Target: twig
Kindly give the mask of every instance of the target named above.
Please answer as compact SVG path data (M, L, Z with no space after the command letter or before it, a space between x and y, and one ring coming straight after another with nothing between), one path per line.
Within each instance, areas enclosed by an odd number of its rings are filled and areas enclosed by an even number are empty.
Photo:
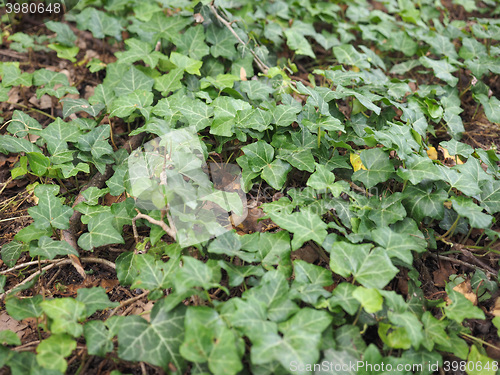
M70 259L63 259L58 261L54 261L50 264L37 271L17 285L13 288L1 294L0 295L0 300L4 298L5 296L9 294L16 288L20 286L30 282L32 280L37 276L42 273L49 270L54 267L73 263ZM116 269L116 266L111 262L107 260L99 258L91 257L86 257L79 260L84 263L97 263L102 264L112 269ZM35 264L39 264L36 261Z
M175 240L176 235L176 231L163 221L159 220L157 220L145 214L143 214L138 210L136 209L137 213L138 212L137 216L133 218L133 227L136 228L135 223L138 219L144 219L148 221L149 223L157 225L161 227L171 238ZM137 230L135 229L134 231L134 235L136 238L136 242L137 240ZM167 218L171 219L169 214L167 214Z
M118 310L119 309L131 304L132 303L142 298L147 296L150 292L151 291L146 291L138 296L134 297L131 298L122 302L120 302L120 306L116 307L111 313L108 318L116 314Z
M228 29L237 39L239 43L245 46L246 45L243 41L234 30L229 22L224 19L217 11L217 10L213 4L213 0L210 6L212 11L217 19L228 28ZM256 63L261 71L265 74L267 74L269 67L262 62L262 61L257 55L250 47L249 49L253 56Z
M480 269L480 267L466 262L458 259L448 257L441 255L437 256L439 255L432 253L428 253L429 255L438 260L442 259L454 263L459 264L466 267L471 268L475 270ZM495 278L497 278L497 277L496 273L492 272L485 268L484 272Z

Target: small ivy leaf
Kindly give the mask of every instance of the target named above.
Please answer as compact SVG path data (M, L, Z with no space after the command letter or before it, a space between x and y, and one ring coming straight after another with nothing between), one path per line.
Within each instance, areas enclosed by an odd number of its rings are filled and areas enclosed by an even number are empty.
M343 45L334 47L333 49L333 53L337 59L339 63L355 67L362 69L366 69L370 68L370 64L367 59L367 56L358 52L352 45L348 44Z
M414 348L418 350L424 339L423 328L422 324L414 313L409 311L404 312L400 312L388 311L388 318L390 322L400 327L404 327L411 341Z
M21 341L19 337L18 337L16 333L8 329L7 329L0 331L0 344L6 346L10 345L14 345L16 346L21 345Z
M173 42L178 33L191 23L193 18L183 17L179 14L176 14L171 16L167 16L159 9L159 11L155 12L149 21L145 23L141 26L143 31L150 32L154 34L153 44L156 44L159 40L163 38L171 42Z
M50 325L51 332L54 334L68 334L76 338L80 336L83 332L83 328L79 323L79 321L85 318L85 304L72 298L58 298L50 300L46 300L40 303L43 310L51 320Z
M135 315L127 316L119 322L118 337L118 356L122 359L128 361L142 361L161 367L167 372L170 362L178 371L184 371L186 367L185 359L179 353L180 347L184 341L184 334L185 330L184 325L186 311L186 307L182 305L168 312L165 306L164 299L155 304L151 313L151 321L149 322L139 316Z
M84 335L89 355L95 355L103 357L108 353L112 351L114 347L111 332L102 321L98 320L93 320L87 322L84 326Z
M410 186L406 189L404 194L403 203L409 215L414 218L417 222L421 221L424 217L429 217L440 220L443 218L444 212L444 201L448 198L448 194L442 189L435 191L433 189L432 184L418 184L420 185Z
M264 167L271 163L274 157L274 149L271 145L266 142L260 140L256 142L246 146L242 147L242 151L245 153L245 157L248 161L248 163L251 168L253 172L257 172L261 171ZM244 167L239 162L237 163Z
M93 288L82 288L78 289L78 295L76 300L85 304L86 312L86 316L88 317L94 314L96 311L119 306L119 302L111 302L108 297L105 291L102 287L95 287Z
M191 58L197 60L201 60L205 56L209 54L210 50L208 46L205 42L204 26L200 25L196 25L198 26L191 27L185 32L181 35L173 35L174 43L177 51L183 55L187 55Z
M344 277L348 277L351 275L361 284L367 288L376 288L381 289L385 287L390 280L398 273L398 269L393 266L387 254L384 249L378 247L370 251L372 244L366 244L356 245L345 242L334 242L330 250L330 267L336 273Z
M224 57L230 60L234 59L237 52L234 46L237 40L234 36L229 30L224 27L217 27L215 23L211 23L206 30L206 40L212 45L210 48L211 55L216 58L220 56Z
M124 52L116 52L115 54L118 59L118 62L124 64L131 64L137 61L143 61L147 64L152 68L156 67L160 58L162 57L166 58L162 53L157 51L153 51L154 47L150 43L134 38L130 38L125 40L125 44L130 48Z
M92 7L88 7L76 16L78 28L91 31L94 37L98 39L103 39L107 36L111 36L118 40L121 40L121 34L122 28L118 19Z
M41 316L43 311L41 305L40 305L44 298L40 295L37 295L33 297L19 299L17 298L9 298L5 301L7 313L14 319L20 321L29 318L37 318Z
M481 191L478 185L479 181L473 179L469 173L460 173L455 169L439 165L441 166L437 166L442 176L442 180L443 180L450 184L450 186L457 189L461 191L465 194L471 196L480 195Z
M59 185L38 185L34 191L35 194L39 199L38 205L34 207L30 207L28 211L35 221L34 224L35 228L40 229L47 229L51 227L61 229L69 229L69 219L73 212L71 208L62 204L60 200L55 196L59 191Z
M3 153L37 152L42 154L42 151L35 145L26 139L14 137L9 135L0 135L0 144L1 150L5 150Z
M483 228L481 229L489 228L493 220L493 217L489 215L481 212L483 209L467 198L462 196L452 197L450 198L453 204L454 209L460 216L465 217L469 220L470 225L475 228Z
M266 165L262 170L261 177L272 187L277 190L281 189L286 181L287 176L292 168L290 164L280 159L276 159L271 163Z
M435 75L450 85L450 86L455 87L458 82L458 78L450 74L454 72L459 69L444 60L434 60L429 58L425 56L421 56L419 60L425 67L433 69Z
M314 59L317 57L312 50L311 46L307 39L305 38L303 34L295 30L291 29L286 29L284 32L287 40L287 44L289 48L299 55L303 55L308 56Z
M365 170L359 170L354 173L353 179L363 182L366 188L370 188L381 182L387 181L392 175L394 171L394 168L391 163L387 154L382 150L378 148L374 148L372 149L368 149L361 152L361 160L367 169Z
M279 126L284 127L288 126L297 120L297 115L300 111L300 109L292 105L287 105L281 104L272 108L270 112L272 113L273 119L273 123Z
M69 356L76 348L77 342L67 334L54 334L41 342L38 346L36 360L38 364L45 369L50 370L56 370L65 373L67 368L67 362L64 358Z
M274 222L282 228L294 234L292 242L292 250L298 250L307 240L314 240L317 244L322 244L327 234L326 230L327 226L325 222L316 214L308 210L305 210L300 212L295 212L289 215L282 215L278 213L270 212L269 215Z
M145 94L152 94L151 91L154 83L154 79L149 77L141 71L136 68L133 65L129 70L119 77L119 81L114 88L114 92L119 98L125 95L141 90L142 96L149 96Z
M92 217L88 224L89 232L82 235L78 240L78 244L81 248L89 251L96 247L112 244L120 243L123 244L124 242L123 238L113 225L113 215L108 212L104 212Z
M79 255L77 251L70 245L65 241L56 241L47 236L42 236L38 241L38 246L30 245L30 255L34 257L36 256L40 256L44 259L48 259L52 260L59 255L67 255L72 254L78 257Z
M172 52L170 56L170 61L178 68L182 69L186 72L190 74L197 75L201 75L200 69L204 63L202 61L196 60L189 57L176 52Z
M192 306L187 309L184 325L185 325L185 338L180 350L183 357L190 361L200 363L208 362L209 369L212 373L221 374L234 375L241 371L243 367L241 360L242 354L239 343L242 343L241 338L237 338L227 326L216 311L207 307L201 306L194 307Z
M84 99L78 99L64 98L60 100L63 104L63 119L74 113L82 111L87 113L93 117L97 117L98 115L105 106L104 104L98 103L94 105L90 105L88 101Z
M27 156L31 170L35 175L40 176L44 176L47 171L50 165L50 161L49 158L40 153L36 152L28 152Z
M444 307L444 311L446 315L449 319L453 320L460 324L462 323L464 319L485 319L484 312L478 307L473 305L464 295L459 292L455 291L452 284L446 284L446 290L450 303Z
M168 96L169 92L174 92L178 90L183 87L181 80L183 79L184 73L184 69L180 68L171 69L170 72L159 77L155 77L155 82L153 88L161 92L163 96Z
M415 241L415 238L409 234L395 232L390 227L379 227L371 233L373 241L377 242L381 246L385 248L389 257L392 258L397 258L409 265L412 265L413 259L412 250L420 253L426 251L426 244Z
M476 97L483 106L484 110L486 116L491 122L499 124L500 122L500 114L499 116L500 108L500 102L494 95L490 98L482 93Z
M258 81L244 81L240 83L240 87L241 91L245 93L249 99L254 100L269 100L269 95L273 93L274 89L268 85L262 82Z
M30 242L24 240L25 244L15 240L14 240L2 246L1 253L2 260L9 268L15 265L20 256L23 251L29 250L26 244Z
M186 256L182 257L183 266L178 268L174 275L174 283L176 291L181 293L188 289L195 287L202 287L207 290L214 286L218 281L211 268L205 263L194 258Z
M346 282L342 282L333 290L332 295L328 300L329 307L332 311L332 309L338 306L345 310L349 315L353 316L359 310L360 304L359 300L354 297L353 293L357 288L356 286Z
M41 135L42 131L42 127L38 121L25 113L18 110L15 110L12 116L12 119L7 127L7 131L13 135L19 138L25 137L29 133L35 135Z
M480 193L481 201L481 205L486 209L488 213L493 214L500 212L500 181L496 180L492 181L483 181L481 185L481 195Z
M381 310L383 306L383 298L377 289L373 288L366 288L359 286L353 291L352 295L360 304L362 308L364 308L366 312L372 314L377 312Z
M447 326L446 322L435 318L430 311L425 311L422 316L421 320L424 326L424 332L425 338L422 344L427 350L432 351L435 344L441 345L443 347L447 347L451 350L452 348L450 340L448 335L445 330Z

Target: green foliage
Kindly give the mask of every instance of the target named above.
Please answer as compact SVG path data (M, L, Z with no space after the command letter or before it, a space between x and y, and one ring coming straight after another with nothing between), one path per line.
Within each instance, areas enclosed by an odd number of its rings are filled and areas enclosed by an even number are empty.
M144 290L155 303L149 320L135 315L106 318L99 311L118 307L101 287L79 289L77 297L53 298L39 294L15 296L34 284L23 284L4 299L7 313L16 321L35 317L48 335L37 345L36 354L0 349L0 364L10 367L12 373L65 373L68 359L78 342L85 343L89 355L151 364L169 372L236 374L243 371L258 374L313 373L309 366L325 360L340 363L441 364L447 352L486 368L491 362L482 346L486 340L472 337L467 319L486 320L484 312L448 283L440 300L428 295L417 267L425 253L468 238L479 231L496 240L494 228L500 211L500 187L496 149L474 148L460 141L465 129L464 94L491 123L500 123L499 101L488 86L500 72L497 21L475 17L466 22L450 21L448 11L433 1L383 1L384 13L365 1L309 2L203 2L83 1L65 19L119 50L113 63L83 60L75 41L81 36L64 22L48 22L49 39L20 33L9 35L10 49L54 49L58 57L106 77L85 100L65 74L46 69L27 72L21 63L0 62L0 99L8 102L10 89L31 89L38 99L47 94L63 116L40 122L32 112L16 110L2 126L0 153L19 155L19 162L11 172L12 179L37 179L33 206L27 210L34 222L17 232L13 241L2 246L1 257L7 267L14 267L22 254L45 261L114 244L129 244L133 235L150 236L114 260L120 286ZM239 186L245 192L273 197L261 206L274 226L243 236L239 230L258 225L237 192ZM91 187L82 192L83 200L74 206L68 186L97 171L104 175L112 167L113 175L105 181L107 188ZM116 123L131 136L144 133L148 142L130 156L122 149L116 150ZM483 304L499 289L480 269L468 275ZM486 9L469 0L453 0L467 11L500 13L500 8L488 0ZM68 243L61 231L76 229L69 219L78 212L78 250ZM21 345L13 331L1 331L0 340L5 345ZM452 156L450 161L428 157L438 144ZM104 197L123 195L132 197L120 203L104 204ZM241 168L241 176L232 172L213 174L221 166ZM395 293L397 281L407 285L405 296ZM5 289L10 272L0 275L0 290Z

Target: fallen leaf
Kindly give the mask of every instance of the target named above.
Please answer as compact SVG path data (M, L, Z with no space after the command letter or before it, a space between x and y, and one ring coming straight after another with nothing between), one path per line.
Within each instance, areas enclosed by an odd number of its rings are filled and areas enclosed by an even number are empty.
M351 153L350 156L350 160L351 164L353 167L353 169L355 172L361 169L366 170L368 169L363 165L363 164L359 155L354 153Z
M438 156L437 151L435 147L430 147L427 151L427 153L428 157L432 160L437 160Z
M468 300L472 302L474 306L476 306L478 301L477 296L473 291L470 282L470 280L466 280L453 288L453 290L454 290L460 293L465 296Z

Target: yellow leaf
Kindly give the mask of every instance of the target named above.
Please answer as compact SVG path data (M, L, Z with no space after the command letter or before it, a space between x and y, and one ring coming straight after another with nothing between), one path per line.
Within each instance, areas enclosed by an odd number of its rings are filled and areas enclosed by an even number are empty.
M458 156L450 155L447 149L441 146L439 146L439 148L443 153L445 161L447 158L451 158L451 159L455 160L456 164L463 164L463 163Z
M432 160L437 160L438 156L437 151L434 147L430 147L427 151L427 153L428 157Z
M245 67L241 67L240 70L240 80L245 81L247 81L247 74L245 69L243 68Z
M361 169L366 170L368 169L363 165L363 164L360 158L360 156L354 153L351 153L350 155L350 159L351 165L352 165L355 172Z

